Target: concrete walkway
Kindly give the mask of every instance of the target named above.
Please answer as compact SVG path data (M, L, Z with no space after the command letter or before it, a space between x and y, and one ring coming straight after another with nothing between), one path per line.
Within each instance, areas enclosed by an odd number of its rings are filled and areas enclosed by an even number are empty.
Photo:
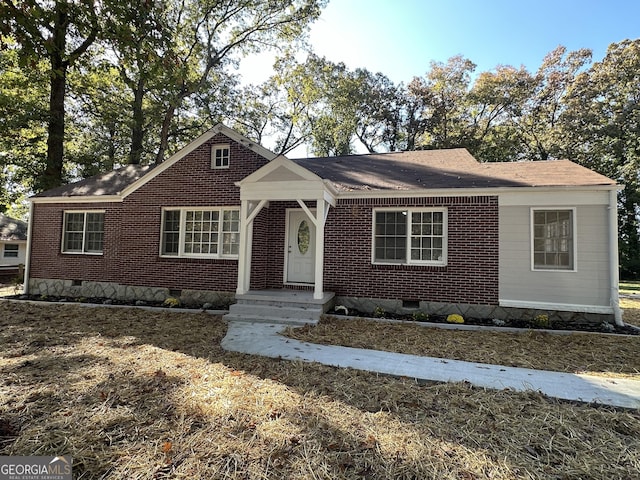
M553 372L468 362L337 346L329 346L306 343L278 335L288 326L280 324L252 323L235 321L229 323L228 332L221 344L225 350L282 359L321 363L325 365L355 369L431 381L450 382L466 381L476 386L497 389L509 389L517 391L533 390L555 398L640 409L640 381L621 379L611 379L586 375Z

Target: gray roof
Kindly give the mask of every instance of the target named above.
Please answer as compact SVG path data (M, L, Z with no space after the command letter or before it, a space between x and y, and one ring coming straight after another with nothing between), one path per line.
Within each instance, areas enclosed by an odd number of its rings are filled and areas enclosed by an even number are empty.
M1 213L0 214L0 240L5 241L27 241L27 223L23 221L9 217Z
M479 188L551 186L592 186L615 185L615 181L567 160L528 162L479 163L466 149L427 150L317 158L292 159L292 161L330 182L340 191L372 191L464 188L468 189ZM152 172L155 166L128 165L119 169L46 191L39 194L33 198L119 195L123 190L144 176Z
M156 165L128 165L118 169L90 177L86 179L66 185L60 186L35 195L34 198L53 197L99 196L120 194L124 189L132 184L154 168Z
M528 187L537 186L582 186L615 185L615 181L567 160L528 162L479 163L466 149L446 149L343 156L335 157L297 159L293 161L319 176L332 182L339 191L440 189L463 188Z

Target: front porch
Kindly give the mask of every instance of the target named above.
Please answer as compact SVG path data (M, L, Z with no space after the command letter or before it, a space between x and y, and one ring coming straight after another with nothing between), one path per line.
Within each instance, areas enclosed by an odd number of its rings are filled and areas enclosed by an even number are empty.
M241 299L252 294L257 285L252 282L252 264L254 241L264 249L265 231L261 230L254 234L254 224L262 211L276 204L280 207L287 205L286 210L276 213L270 224L283 230L276 235L283 235L284 258L283 281L274 282L272 273L268 284L257 288L279 286L301 286L313 289L312 299L321 303L325 301L324 282L324 248L325 226L330 208L336 206L337 193L330 183L284 157L278 157L245 178L236 184L240 189L241 206L239 220L238 275L237 279L236 298ZM280 246L272 243L262 255L270 256L277 255Z
M324 291L322 298L316 299L313 291L307 290L271 289L269 290L252 290L245 293L236 295L236 303L230 306L229 311L223 318L227 321L233 321L287 324L295 325L316 324L322 315L333 307L334 301L334 293Z

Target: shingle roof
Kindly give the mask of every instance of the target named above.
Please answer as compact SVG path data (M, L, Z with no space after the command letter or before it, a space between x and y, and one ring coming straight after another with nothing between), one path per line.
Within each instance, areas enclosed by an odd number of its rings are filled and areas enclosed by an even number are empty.
M76 182L51 189L40 193L34 196L34 198L59 197L94 196L115 195L120 194L125 188L132 184L153 169L156 165L129 165Z
M335 157L298 159L292 160L324 179L330 180L339 191L438 189L550 186L580 186L615 185L614 181L568 160L531 162L479 163L466 149L447 149L443 150L427 150L379 154L369 154Z
M0 214L0 240L5 241L27 241L27 223L7 216L1 213Z
M292 161L334 184L335 188L340 191L412 190L429 189L555 186L592 186L615 185L615 181L567 160L527 162L480 163L465 149L428 150L318 158L293 159ZM130 165L125 167L38 194L33 198L119 195L123 190L153 170L155 166Z

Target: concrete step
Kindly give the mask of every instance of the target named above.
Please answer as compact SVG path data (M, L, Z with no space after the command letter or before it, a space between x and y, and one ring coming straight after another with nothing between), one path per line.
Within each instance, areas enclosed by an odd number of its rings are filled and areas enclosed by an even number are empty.
M258 290L235 296L237 303L230 306L228 314L224 316L224 320L231 321L270 323L277 323L294 325L317 324L322 314L330 309L334 301L334 294L329 292L325 293L322 299L313 299L313 292L307 291L277 290Z
M319 304L310 303L305 301L273 300L257 300L237 299L235 305L253 305L267 307L280 307L284 306L288 307L304 309L305 308L322 308L324 304L318 303Z
M318 320L323 313L323 309L319 306L307 306L299 307L288 304L274 305L266 305L244 303L240 304L234 304L229 307L229 314L252 316L263 316L279 318L285 318Z
M315 326L319 320L272 317L261 315L248 315L229 313L223 316L225 321L232 322L263 323L272 324L279 324L297 326L301 326L310 324Z
M325 292L323 299L314 299L312 292L303 291L299 292L291 292L283 293L271 291L259 291L254 293L251 292L236 296L236 300L237 304L250 304L255 305L278 306L285 305L300 308L315 306L322 308L333 303L334 294L330 292Z

